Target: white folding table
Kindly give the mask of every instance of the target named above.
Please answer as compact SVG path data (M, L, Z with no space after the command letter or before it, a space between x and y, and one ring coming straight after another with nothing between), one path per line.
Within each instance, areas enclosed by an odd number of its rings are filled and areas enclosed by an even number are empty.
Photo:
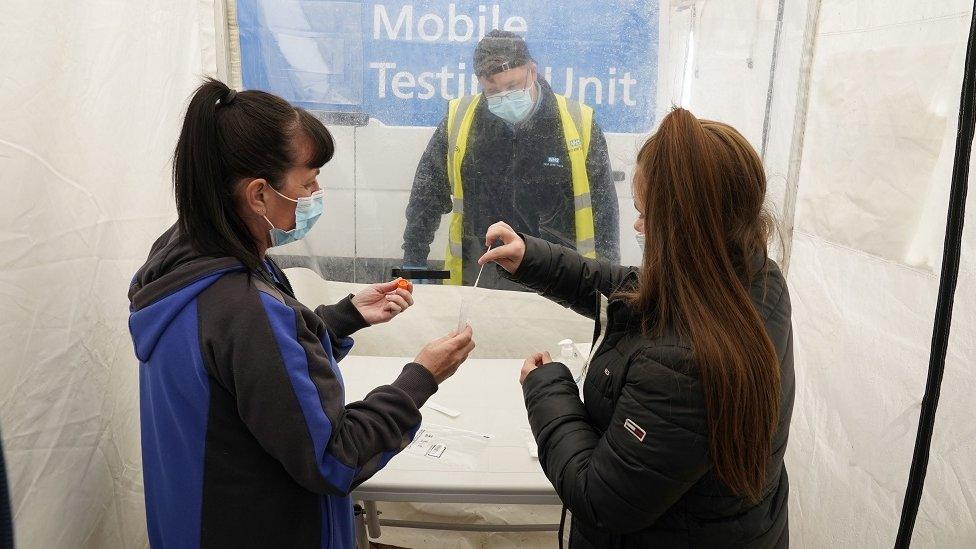
M475 438L480 434L489 436L475 446L476 450L446 447L443 461L409 450L393 459L384 470L357 488L353 495L355 500L363 503L359 522L359 542L365 542L367 533L373 538L380 537L380 525L441 530L504 532L556 531L558 524L480 525L382 520L378 517L376 502L454 503L560 505L560 500L529 449L531 437L518 378L522 360L469 359L441 388L429 401L461 413L458 417L451 417L426 406L422 409L423 425L428 431L469 433ZM346 387L346 402L361 400L370 390L393 381L410 358L348 356L340 364ZM457 460L461 453L466 460Z

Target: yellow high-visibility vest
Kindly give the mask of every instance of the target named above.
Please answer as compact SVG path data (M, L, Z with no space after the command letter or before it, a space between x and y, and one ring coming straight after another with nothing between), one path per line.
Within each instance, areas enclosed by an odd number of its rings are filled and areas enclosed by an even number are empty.
M576 250L586 257L595 258L595 227L586 162L589 151L594 109L579 102L569 100L561 95L555 94L571 167L575 212ZM450 100L447 125L448 134L447 171L452 190L453 214L449 231L449 242L446 254L445 269L450 271L451 276L447 284L458 285L462 284L463 260L463 222L464 208L461 169L477 107L483 95L479 94Z

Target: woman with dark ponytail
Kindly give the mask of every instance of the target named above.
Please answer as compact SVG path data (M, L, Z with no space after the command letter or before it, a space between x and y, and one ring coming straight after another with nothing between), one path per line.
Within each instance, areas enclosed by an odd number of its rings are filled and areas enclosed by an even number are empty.
M737 131L726 124L698 119L683 108L669 114L639 152L633 187L639 218L634 226L644 250L641 268L626 268L583 257L569 249L515 233L504 223L489 228L487 242L503 241L480 260L497 262L505 275L597 321L597 334L580 390L567 368L541 353L526 360L520 376L530 423L538 444L540 462L572 516L571 547L698 547L788 547L788 480L783 461L791 417L794 387L790 301L785 279L766 251L774 224L763 208L767 184L759 155Z
M470 328L429 343L391 384L377 388L361 402L346 404L337 362L351 350L353 332L392 319L413 304L412 297L394 281L370 287L335 304L311 310L298 302L284 273L266 254L267 249L303 238L323 213L323 192L317 180L320 168L332 158L335 144L328 130L311 114L271 94L253 90L238 92L210 79L194 92L172 160L178 222L157 240L130 287L130 329L140 366L141 419L145 494L150 542L153 547L354 547L352 489L378 471L411 440L421 421L419 408L461 364L474 347Z

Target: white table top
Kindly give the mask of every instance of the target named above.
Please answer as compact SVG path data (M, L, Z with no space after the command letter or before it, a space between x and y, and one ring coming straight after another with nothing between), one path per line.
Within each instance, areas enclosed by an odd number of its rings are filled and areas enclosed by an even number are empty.
M424 428L437 432L440 426L492 435L488 440L472 434L473 445L447 443L446 459L433 459L407 450L393 459L386 468L356 490L355 497L360 500L461 503L559 504L559 499L541 469L537 458L531 456L527 441L531 437L518 378L522 360L469 359L453 377L444 383L430 401L461 412L460 416L453 418L427 407L422 408ZM348 356L340 364L346 387L346 402L359 400L375 387L392 382L410 358Z

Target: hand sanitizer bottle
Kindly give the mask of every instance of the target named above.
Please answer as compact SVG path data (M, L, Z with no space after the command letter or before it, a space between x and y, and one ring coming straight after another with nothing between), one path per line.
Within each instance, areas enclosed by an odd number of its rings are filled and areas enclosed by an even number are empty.
M566 339L558 343L561 349L560 356L560 362L567 366L576 382L580 382L579 378L582 371L583 363L582 357L577 350L574 342L570 339Z

